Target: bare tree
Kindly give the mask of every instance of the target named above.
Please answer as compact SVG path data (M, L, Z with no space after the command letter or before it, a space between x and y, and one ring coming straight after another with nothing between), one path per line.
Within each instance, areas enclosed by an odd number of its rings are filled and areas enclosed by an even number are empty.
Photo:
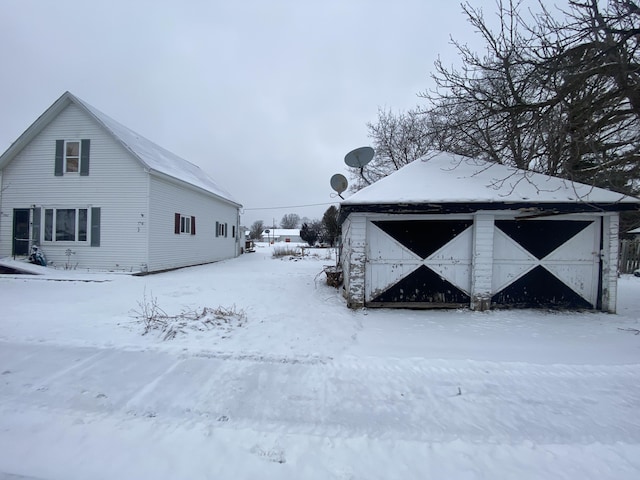
M466 45L455 43L463 65L458 69L447 67L440 61L436 62L435 91L420 94L430 102L424 111L429 114L440 148L596 185L627 193L639 191L640 167L640 65L638 43L640 36L640 10L630 0L610 0L603 9L597 0L569 1L569 8L559 21L539 2L539 14L523 18L521 1L499 0L497 4L499 25L495 30L489 28L481 11L466 4L462 6L469 22L480 34L486 46L485 54L479 55Z
M284 229L293 229L297 228L300 224L300 216L294 213L290 213L284 215L280 223L280 227Z
M256 220L258 221L254 221L250 228L250 232L249 233L250 239L260 239L263 231L264 229L264 222L261 220Z
M367 125L369 133L375 152L373 160L363 168L349 168L349 172L352 179L350 190L356 191L386 176L428 153L432 147L433 137L428 125L428 117L416 111L401 112L395 113L390 110L379 109L377 121Z

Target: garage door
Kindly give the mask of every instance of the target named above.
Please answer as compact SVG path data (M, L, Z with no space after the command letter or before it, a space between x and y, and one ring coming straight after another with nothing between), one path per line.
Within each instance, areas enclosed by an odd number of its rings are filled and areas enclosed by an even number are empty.
M472 219L461 220L418 220L396 221L373 221L368 223L368 252L367 256L365 301L368 306L449 307L468 306L470 301L471 265L472 242L473 238Z
M600 261L599 255L601 233L600 219L578 220L555 219L537 220L496 220L494 226L492 284L492 307L548 308L598 308ZM372 221L367 224L368 245L365 275L365 302L367 306L424 307L467 307L470 303L472 269L473 219L433 220Z
M600 253L600 219L590 220L496 220L494 231L494 260L492 286L492 302L494 306L569 308L596 308L599 295Z

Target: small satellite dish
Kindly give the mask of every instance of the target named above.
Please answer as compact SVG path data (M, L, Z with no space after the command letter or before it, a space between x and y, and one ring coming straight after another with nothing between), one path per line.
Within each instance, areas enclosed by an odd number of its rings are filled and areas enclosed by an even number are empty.
M346 155L344 160L347 165L354 168L362 168L370 162L373 158L375 152L373 148L365 146L353 150Z
M348 182L345 176L341 174L334 174L331 178L330 183L332 188L337 192L339 196L347 189Z

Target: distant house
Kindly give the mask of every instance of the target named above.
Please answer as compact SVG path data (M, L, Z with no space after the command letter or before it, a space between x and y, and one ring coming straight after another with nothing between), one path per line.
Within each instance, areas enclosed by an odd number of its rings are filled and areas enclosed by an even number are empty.
M341 203L344 293L350 307L469 308L481 310L489 308L584 308L614 312L616 307L619 211L640 209L639 199L557 178L441 152L432 158L418 160L356 193Z
M300 243L304 241L300 237L300 229L266 229L261 233L261 238L263 242L277 242L296 243Z
M67 91L33 123L0 157L0 256L27 255L35 243L43 249L49 263L59 267L134 272L150 272L205 263L234 257L240 253L239 216L240 204L223 188L218 185L198 167L155 144L122 125Z

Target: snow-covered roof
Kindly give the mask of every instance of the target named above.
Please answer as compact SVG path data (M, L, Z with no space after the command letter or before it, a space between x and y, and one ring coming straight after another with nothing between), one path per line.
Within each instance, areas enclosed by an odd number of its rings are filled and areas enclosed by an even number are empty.
M638 227L631 230L627 231L628 234L640 234L640 227Z
M194 186L231 203L241 206L230 193L220 186L196 165L172 153L149 140L113 119L69 92L66 92L29 127L9 148L0 158L0 167L2 167L44 128L51 121L65 108L71 103L75 104L91 116L109 133L152 173L162 174Z
M300 236L300 229L270 229L266 229L262 232L261 236L279 237L283 236L285 237ZM269 230L269 233L266 233L267 230Z
M413 162L390 175L364 188L342 202L343 206L385 204L466 203L543 203L640 204L640 199L627 196L607 190L550 176L443 152Z

